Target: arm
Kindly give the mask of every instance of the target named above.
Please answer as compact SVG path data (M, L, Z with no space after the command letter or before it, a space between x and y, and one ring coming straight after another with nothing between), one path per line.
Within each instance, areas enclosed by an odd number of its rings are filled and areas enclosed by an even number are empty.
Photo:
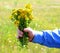
M46 30L42 31L38 32L40 31L35 31L34 33L34 37L32 41L32 42L36 43L49 47L60 48L60 29L56 29L54 30L50 31L52 30Z

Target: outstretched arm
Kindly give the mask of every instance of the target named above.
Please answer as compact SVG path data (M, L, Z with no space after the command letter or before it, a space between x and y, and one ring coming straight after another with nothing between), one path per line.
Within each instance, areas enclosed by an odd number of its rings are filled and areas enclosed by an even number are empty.
M50 30L37 31L33 30L30 28L26 28L25 27L24 32L28 32L28 37L30 42L38 43L39 44L49 47L56 48L60 48L60 29ZM21 37L23 37L23 32L18 30L18 38Z
M36 43L47 46L48 47L60 48L60 29L56 29L54 30L49 30L39 31L41 32L37 31L33 31L34 33L34 37L32 41L32 42Z

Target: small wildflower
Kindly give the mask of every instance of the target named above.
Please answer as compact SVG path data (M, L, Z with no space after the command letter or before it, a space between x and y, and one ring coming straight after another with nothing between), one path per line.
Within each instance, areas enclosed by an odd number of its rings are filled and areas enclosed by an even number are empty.
M19 15L18 18L19 19L22 17Z
M16 21L14 23L17 27L19 23L19 21Z
M29 19L31 19L32 21L33 18L31 14L29 17Z
M31 4L28 4L24 7L30 9L32 8L31 5Z
M32 9L26 9L27 14L28 13L31 13L32 11Z
M16 12L18 11L15 9L12 10L12 15L14 14L18 14Z
M24 9L18 9L17 11L21 13L23 10Z

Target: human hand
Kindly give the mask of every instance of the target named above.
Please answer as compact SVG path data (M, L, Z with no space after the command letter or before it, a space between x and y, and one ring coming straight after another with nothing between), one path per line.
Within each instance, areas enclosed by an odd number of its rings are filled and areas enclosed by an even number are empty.
M34 36L33 30L30 28L24 28L24 32L27 32L28 34L29 41L31 42ZM23 32L18 29L18 38L19 40L22 36L23 38Z

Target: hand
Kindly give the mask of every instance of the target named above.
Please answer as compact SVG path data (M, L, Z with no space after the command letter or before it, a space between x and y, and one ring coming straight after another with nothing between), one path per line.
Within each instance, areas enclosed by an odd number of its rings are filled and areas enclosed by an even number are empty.
M28 34L29 41L31 42L34 36L33 30L30 28L24 28L24 32L27 32ZM24 37L23 36L23 32L19 30L18 31L18 38Z

